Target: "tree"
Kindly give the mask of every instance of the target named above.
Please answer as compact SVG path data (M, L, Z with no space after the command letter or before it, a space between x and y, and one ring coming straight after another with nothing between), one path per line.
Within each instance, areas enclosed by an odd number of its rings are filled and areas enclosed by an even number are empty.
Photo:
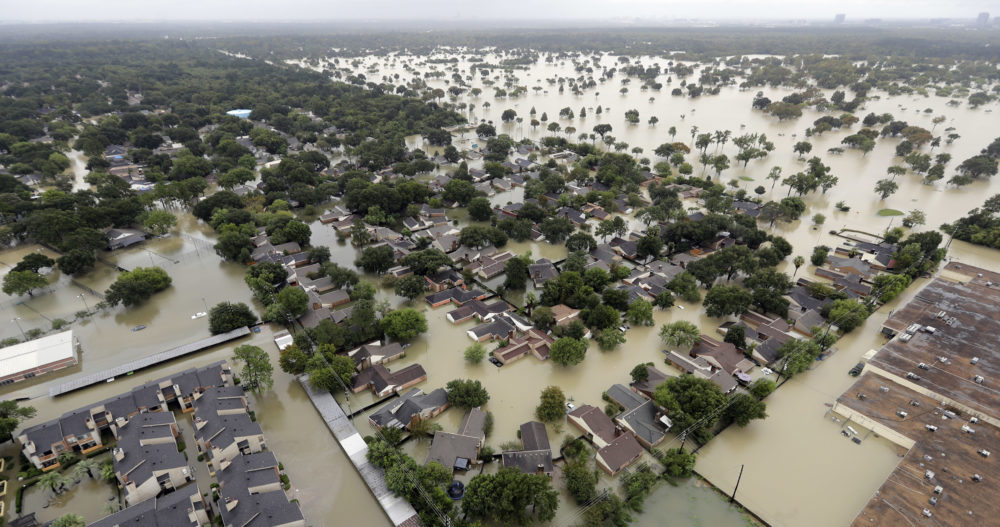
M584 232L575 232L567 238L565 244L569 252L575 252L580 251L585 252L589 252L593 250L597 247L597 242L592 236Z
M815 266L819 267L824 265L826 263L830 248L826 246L822 245L815 247L811 256L811 263Z
M407 298L408 301L411 301L424 293L426 281L423 277L416 275L409 275L396 281L394 285L394 291L396 295Z
M898 190L898 184L889 179L881 179L876 184L874 188L875 193L879 195L881 200L884 200Z
M162 235L169 231L174 226L178 223L175 215L165 210L156 209L144 213L141 218L142 225L148 230L154 234L158 235Z
M466 409L480 407L484 405L489 401L490 397L487 391L478 380L456 379L448 382L445 388L447 392L447 398L449 403L457 408Z
M467 348L464 352L464 359L471 364L480 364L486 355L486 349L481 343L477 342Z
M408 341L427 331L427 322L423 313L411 308L407 308L399 310L392 311L385 315L381 322L381 326L383 330L388 337L398 341Z
M155 293L163 290L170 286L172 279L161 267L138 267L131 272L122 272L111 286L105 291L105 300L109 305L114 306L120 303L127 307L145 301Z
M643 299L638 299L629 305L626 315L626 319L633 325L644 325L649 326L653 325L653 304Z
M34 417L36 413L36 409L31 406L20 406L18 401L11 399L0 401L0 442L10 439L13 433L19 426L21 422Z
M488 221L493 215L493 209L488 199L483 197L476 197L469 200L467 208L471 219L475 221Z
M243 363L243 367L239 374L242 384L249 389L255 392L270 390L274 382L272 377L273 367L266 352L258 347L250 345L242 345L234 348L233 362Z
M52 258L40 253L30 253L23 257L21 261L10 270L13 271L31 271L36 273L43 268L50 268L54 266L56 262Z
M400 262L402 265L409 266L415 275L425 276L436 272L443 266L451 264L452 262L450 257L438 249L429 248L407 254Z
M210 331L213 335L228 332L238 328L252 325L257 322L257 317L245 303L238 303L222 302L213 307L209 312L209 321Z
M33 297L32 290L43 287L48 286L48 280L43 276L34 271L29 270L21 271L12 271L4 276L2 289L5 294L12 296L20 296L26 293Z
M463 511L472 519L485 520L506 525L524 525L534 522L547 522L553 519L558 505L558 492L553 489L548 476L533 474L526 474L514 468L503 468L495 474L481 474L473 477L467 486L462 502Z
M845 333L849 332L863 324L870 314L868 307L864 304L850 299L837 299L830 306L827 318L831 324L835 324L839 328Z
M85 249L75 248L70 250L57 259L57 264L63 273L74 275L80 275L92 269L96 262L96 258L91 250Z
M316 263L325 264L330 260L331 254L330 249L326 246L315 246L308 249L307 254L309 263Z
M395 264L395 254L391 246L384 245L373 247L368 247L364 249L360 257L355 263L355 265L370 273L380 274L384 273Z
M582 340L566 337L555 340L550 349L550 358L557 364L564 366L570 366L578 364L584 360L587 348L587 342Z
M759 399L762 399L766 397L776 389L777 385L773 380L762 378L753 382L749 387L750 393Z
M745 427L751 420L758 419L763 419L767 417L766 410L766 404L752 396L744 393L737 393L731 396L729 405L725 412L725 419L741 427Z
M694 472L694 468L696 461L696 455L692 453L688 453L679 447L664 451L658 458L665 468L664 474L669 478L673 479L690 477Z
M679 347L683 348L690 347L697 343L701 336L699 328L690 322L684 320L662 325L659 334L660 337L667 346Z
M802 155L809 153L812 149L812 144L806 141L800 141L795 143L793 147L793 151L799 154L799 160L804 156Z
M251 259L251 254L254 248L253 243L249 237L243 233L233 230L227 230L220 235L217 242L214 246L216 253L228 260L235 261L241 263L248 263Z
M892 300L898 296L910 284L912 280L910 276L905 274L892 274L882 273L874 277L873 281L873 292L877 292L877 297L879 301L884 303Z
M306 371L306 368L309 357L297 345L292 345L280 351L279 362L279 367L285 372L294 375L299 375Z
M724 342L733 344L738 350L742 350L746 349L745 325L733 325L728 328L724 337Z
M597 475L594 469L590 467L586 460L569 462L563 467L563 478L565 482L567 490L578 504L583 504L595 498L597 494L596 486L598 481Z
M606 134L612 131L612 127L610 124L602 123L593 127L593 131L601 136L602 140Z
M517 116L516 110L511 109L507 109L502 112L501 116L501 120L506 123L512 122Z
M544 422L554 422L561 419L565 416L565 409L566 401L565 396L560 388L556 386L548 386L540 393L540 403L536 408L535 414L538 419Z
M477 126L476 131L477 136L481 138L487 138L496 136L496 131L493 125L484 123Z
M795 273L794 271L793 276L795 275L801 266L805 263L805 258L800 255L798 255L794 257L793 262L792 262L795 268Z
M669 290L677 294L686 302L699 302L701 298L696 278L689 271L684 271L672 279L666 286Z
M504 289L509 290L521 290L525 289L526 283L529 278L529 260L525 257L514 257L507 260L504 265L504 269L506 276L504 283Z
M556 323L551 309L547 306L539 306L532 311L531 318L532 324L537 328L543 331L548 331Z
M909 228L925 224L926 220L926 216L924 212L918 209L915 209L911 211L903 218L902 223L905 226Z
M752 299L751 292L737 286L732 286L716 285L707 291L704 301L704 305L706 308L706 314L711 317L723 317L727 315L738 315L749 309Z
M281 319L270 320L274 322L286 322L285 318L289 315L296 319L305 314L308 308L308 295L301 289L297 287L287 287L278 292L275 298L277 306L280 306Z
M710 437L718 417L717 411L725 404L726 398L717 385L712 381L691 375L683 375L678 377L671 377L655 389L653 397L655 403L667 410L677 430L684 430L696 423L701 423L699 427L692 431L692 435L701 442Z
M820 354L821 350L818 344L810 340L800 339L790 339L781 345L776 352L779 359L783 359L783 363L779 372L789 378L806 370Z
M60 517L51 523L51 527L86 527L86 522L81 515L74 513L69 513Z
M627 341L624 333L618 329L613 327L609 327L599 332L595 340L597 343L599 348L604 351L611 351Z

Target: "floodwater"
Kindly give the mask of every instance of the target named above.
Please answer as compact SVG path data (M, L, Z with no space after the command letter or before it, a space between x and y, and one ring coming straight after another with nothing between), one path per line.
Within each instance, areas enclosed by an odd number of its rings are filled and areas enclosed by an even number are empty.
M39 413L35 423L178 370L230 357L233 346L251 341L269 352L276 367L274 391L252 398L269 445L291 476L293 497L298 497L309 522L319 525L331 517L377 524L385 517L295 381L277 369L277 352L269 330L218 349L53 400L47 397L48 384L208 336L207 319L192 320L189 316L223 300L251 302L241 266L223 262L212 252L212 229L183 213L175 235L101 257L124 267L161 265L173 276L173 286L137 308L104 311L73 325L84 348L80 367L1 389L3 397L30 396ZM849 522L898 461L896 449L883 440L868 437L860 447L846 440L826 414L827 407L852 381L845 373L865 351L881 344L876 330L889 311L915 293L920 282L836 346L840 351L785 385L768 399L768 419L725 431L700 451L696 470L726 493L732 489L741 465L745 467L736 500L773 525L842 525ZM496 99L477 74L472 86L484 88L479 98L464 93L456 102L476 103L470 118L494 120L500 132L537 139L549 133L529 127L529 109L587 134L598 123L613 124L612 134L657 162L651 150L663 142L689 141L692 125L701 131L765 132L777 148L768 158L725 170L720 178L751 190L758 185L771 188L765 177L772 166L782 166L784 176L802 170L805 164L790 148L820 114L809 109L795 122L780 122L750 108L755 90L741 92L735 87L723 88L720 95L690 99L668 95L679 79L660 92L642 91L635 80L625 95L619 94L621 75L577 96L544 80L578 76L571 63L540 64L514 73L530 91L518 99ZM453 325L444 318L450 308L429 309L419 299L412 304L427 313L429 328L390 369L420 362L429 373L423 391L433 390L456 378L479 378L493 396L487 407L496 417L490 446L515 440L518 425L532 418L540 390L556 384L577 404L603 405L600 394L614 383L627 383L632 366L650 360L666 371L656 330L660 324L681 319L696 323L711 335L722 321L704 316L698 306L688 304L655 313L656 327L629 329L627 343L609 353L591 346L584 363L567 369L530 356L502 368L464 363L461 352L472 343L464 333L473 323ZM841 183L829 192L805 197L810 210L797 222L776 225L773 230L793 243L797 255L808 256L816 244L838 245L838 240L826 231L843 227L875 232L899 221L875 215L880 208L925 211L929 228L957 219L993 193L992 182L978 182L960 189L921 184L917 175L899 176L900 190L881 203L871 190L890 164L897 139L883 139L867 157L850 150L838 156L825 153L850 132L841 130L808 139ZM109 265L99 264L94 271L76 281L55 272L52 286L30 297L0 299L0 337L19 336L15 318L24 330L49 328L54 317L68 319L100 299L85 288L103 292L117 274ZM883 97L868 102L858 115L887 112L930 130L935 114L949 118L938 128L953 126L963 137L934 151L953 154L949 170L993 140L978 131L995 129L990 115L981 110L947 107L945 98ZM712 491L689 482L679 487L660 486L638 517L639 525L662 524L665 517L681 525L742 525L745 519ZM387 58L363 57L360 69L372 80L397 73L405 80L414 76L403 67L405 63L421 74L445 66L424 64L421 57ZM313 242L331 246L335 262L352 266L358 251L337 239L332 227L312 222ZM996 261L995 252L954 241L950 257L985 267ZM547 244L510 242L505 249L555 259L565 257L565 249ZM0 275L34 246L0 252ZM564 497L555 525L574 524L578 509ZM566 423L549 427L549 439L556 448L575 429ZM446 430L456 430L462 413L452 408L436 420ZM408 442L406 448L420 463L426 457L429 440ZM522 188L492 197L497 206L523 199ZM578 116L580 107L588 109L586 118L558 119L558 109L569 106ZM500 113L510 107L525 122L500 124ZM346 403L355 410L373 401L369 394L357 394ZM637 108L642 124L627 125L624 112ZM815 212L826 215L826 224L814 230L809 219ZM462 148L478 141L467 131L455 141ZM767 88L764 95L776 100L792 90ZM777 187L764 193L764 199L784 197L786 189ZM355 420L362 435L372 433L364 415ZM430 87L447 89L444 79L426 79ZM83 158L71 156L79 183ZM734 157L737 149L730 143L716 150ZM842 199L853 209L839 213L833 205ZM398 305L401 301L383 289L379 295ZM462 211L451 211L449 216L466 225ZM464 76L470 67L464 60L456 65ZM674 447L678 441L670 436L660 447ZM654 127L645 123L654 114L661 121ZM807 277L814 270L807 264L798 272ZM410 137L410 147L423 146L418 137ZM688 159L701 174L696 153ZM611 66L615 57L604 56L600 63ZM148 326L143 332L129 331L139 323ZM668 136L668 127L677 126L677 137ZM617 485L606 477L601 485Z

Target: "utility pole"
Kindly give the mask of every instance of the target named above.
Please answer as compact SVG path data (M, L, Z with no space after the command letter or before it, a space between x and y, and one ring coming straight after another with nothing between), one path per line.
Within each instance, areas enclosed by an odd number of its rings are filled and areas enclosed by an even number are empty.
M26 341L28 340L25 333L23 329L20 325L19 323L20 317L17 317L11 320L14 322L16 322L15 323L22 334L23 339Z
M77 296L82 300L85 306L86 311L89 312L89 307L86 302L85 298L85 294L81 294Z
M736 484L736 485L730 499L730 503L733 503L735 499L735 495L739 485L742 475L744 467L741 463L741 467Z

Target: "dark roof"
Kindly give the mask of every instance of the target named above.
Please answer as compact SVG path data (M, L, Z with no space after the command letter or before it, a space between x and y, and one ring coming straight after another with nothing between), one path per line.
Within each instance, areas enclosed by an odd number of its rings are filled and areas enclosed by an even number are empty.
M594 435L599 437L606 442L610 442L614 439L616 427L609 417L599 408L589 405L582 405L568 414L583 421Z
M523 448L525 451L538 450L549 450L550 446L546 432L545 425L537 421L530 421L520 425L520 435Z
M665 424L658 420L658 410L652 401L644 400L643 404L622 414L618 419L628 424L628 427L644 442L651 445L658 443L665 435L667 428Z
M607 445L599 450L598 454L613 472L617 472L629 464L634 460L641 455L643 451L642 447L631 432L626 432L612 441Z
M542 450L518 451L510 451L502 453L502 463L505 468L515 468L527 474L536 474L540 469L542 473L549 474L553 472L552 453L550 449L544 449Z
M606 392L607 396L613 401L624 408L629 411L643 405L647 400L621 384L613 384Z
M198 526L198 523L190 520L187 512L193 501L199 506L203 506L200 490L197 485L192 484L183 487L168 494L136 504L88 525L88 527L170 527Z
M461 458L474 461L478 456L479 450L479 438L438 431L434 435L427 459L425 464L436 461L446 468L451 469L456 465L456 461Z

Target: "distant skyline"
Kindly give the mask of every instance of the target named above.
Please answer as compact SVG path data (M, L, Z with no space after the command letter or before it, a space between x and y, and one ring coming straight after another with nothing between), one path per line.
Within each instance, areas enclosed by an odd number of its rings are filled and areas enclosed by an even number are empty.
M971 20L984 11L1000 16L1000 2L992 0L841 0L836 2L820 0L589 0L507 0L495 3L454 0L369 0L350 2L342 0L169 0L160 2L112 0L81 2L77 0L42 0L31 2L7 2L1 23L165 21L255 22L306 21L412 20L450 22L465 20L483 22L545 19L551 21L596 21L655 24L680 19L692 19L726 21L750 21L804 19L833 21L835 14L844 13L848 24L869 18L904 19L952 18Z

